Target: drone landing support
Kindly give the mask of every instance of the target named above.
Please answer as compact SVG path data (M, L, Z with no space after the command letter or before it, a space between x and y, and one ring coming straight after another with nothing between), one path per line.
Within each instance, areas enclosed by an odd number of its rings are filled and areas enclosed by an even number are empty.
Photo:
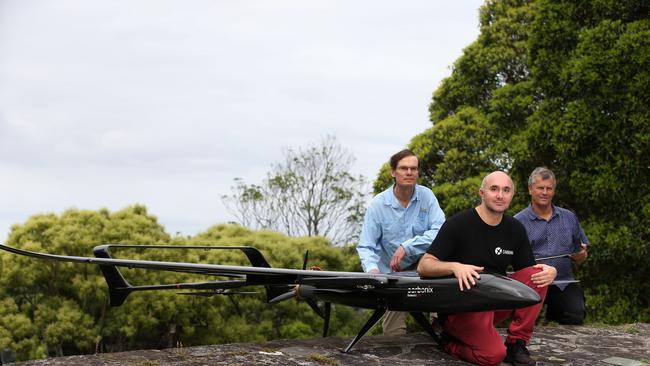
M357 335L351 342L343 352L347 354L369 330L373 328L376 324L383 316L387 310L384 306L380 308L377 308L373 314L362 328ZM439 337L435 332L433 328L433 324L429 322L423 313L419 312L409 312L409 313L423 330L425 330L433 339L437 344L441 345L441 341Z
M376 324L383 316L386 313L387 309L386 307L377 308L373 314L362 328L357 335L343 352L348 353L354 346L369 330L373 328Z
M330 318L331 310L331 303L329 302L325 302L324 307L325 310L324 315L323 338L328 336Z
M431 336L438 345L442 345L441 341L439 337L435 332L433 328L433 324L429 322L426 318L423 313L417 312L411 312L409 313L420 326L423 329Z

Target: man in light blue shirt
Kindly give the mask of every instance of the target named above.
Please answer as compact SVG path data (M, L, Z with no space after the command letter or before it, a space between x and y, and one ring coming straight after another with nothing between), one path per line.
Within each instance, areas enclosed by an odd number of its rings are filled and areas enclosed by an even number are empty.
M364 271L375 273L388 273L415 269L415 265L431 244L444 221L445 217L433 192L428 188L417 184L418 173L418 158L412 151L405 149L390 157L391 175L395 181L393 185L373 198L366 212L361 236L357 248ZM406 333L405 312L388 312L383 321L384 334L397 335Z

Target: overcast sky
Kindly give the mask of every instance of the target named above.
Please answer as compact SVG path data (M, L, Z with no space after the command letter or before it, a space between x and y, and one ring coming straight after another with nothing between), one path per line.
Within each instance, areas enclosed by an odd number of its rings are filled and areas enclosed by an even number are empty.
M217 0L0 0L0 240L5 241L12 224L23 223L33 214L48 212L60 213L69 208L115 211L136 203L144 204L170 234L194 235L217 223L232 221L219 196L229 193L234 177L241 177L248 183L261 183L271 164L281 160L283 149L317 143L326 135L334 135L356 158L354 172L372 179L391 154L406 146L412 137L430 127L427 108L433 92L450 73L452 64L478 35L478 10L483 1L472 1L296 0L223 1Z

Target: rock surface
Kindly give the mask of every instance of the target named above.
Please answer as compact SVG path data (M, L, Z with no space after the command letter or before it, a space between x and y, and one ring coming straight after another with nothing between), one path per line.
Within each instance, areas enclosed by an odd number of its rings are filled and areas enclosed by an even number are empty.
M430 337L424 333L413 333L399 337L380 336L364 337L348 355L341 352L351 339L333 338L302 340L280 340L261 343L246 343L154 350L147 350L54 358L16 363L10 365L31 366L105 366L122 365L145 366L171 365L180 366L225 365L294 365L311 366L334 365L389 365L393 366L442 365L467 365L438 350ZM634 324L618 327L568 326L545 326L536 328L534 337L528 347L538 366L549 365L612 365L631 366L650 365L650 324Z

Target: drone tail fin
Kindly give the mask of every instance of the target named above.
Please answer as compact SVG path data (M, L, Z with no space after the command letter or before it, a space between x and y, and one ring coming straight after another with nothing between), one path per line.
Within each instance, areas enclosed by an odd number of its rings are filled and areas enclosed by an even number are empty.
M116 266L106 265L99 265L109 288L110 305L115 307L122 305L127 297L132 291L133 286L128 283ZM108 245L101 245L94 248L94 255L99 258L112 258L108 252Z
M254 275L247 275L247 279L250 284L260 284L264 285L266 292L267 302L272 304L272 301L280 296L285 296L289 292L293 293L295 285L287 285L269 284L267 276L261 275ZM261 253L255 248L249 247L245 249L242 249L248 258L251 264L255 267L271 268L271 266ZM285 281L289 283L293 282L293 277L288 276Z

